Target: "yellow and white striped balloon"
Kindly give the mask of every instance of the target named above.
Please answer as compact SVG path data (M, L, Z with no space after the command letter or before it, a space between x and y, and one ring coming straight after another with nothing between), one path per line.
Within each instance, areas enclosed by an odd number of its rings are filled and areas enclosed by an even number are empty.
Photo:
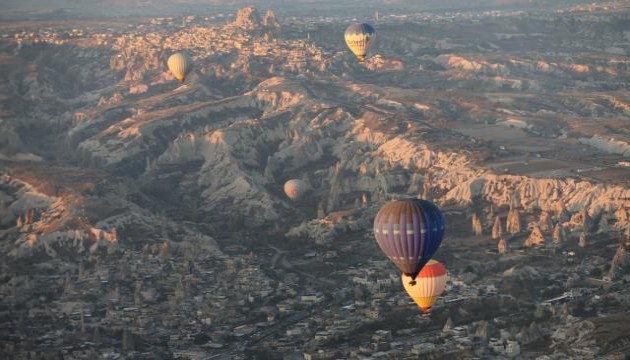
M187 75L189 74L193 67L193 62L189 55L183 52L178 52L170 56L167 61L167 65L172 74L181 82L183 83Z

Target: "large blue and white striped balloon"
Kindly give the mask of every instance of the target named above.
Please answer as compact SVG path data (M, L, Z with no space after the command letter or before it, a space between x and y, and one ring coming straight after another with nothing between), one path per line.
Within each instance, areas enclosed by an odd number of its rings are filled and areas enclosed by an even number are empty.
M405 199L407 200L392 201L384 205L377 214L374 221L374 231L376 239L381 249L396 266L405 274L414 279L427 262L431 259L441 244L445 230L445 220L440 210L433 203L426 200L414 199Z

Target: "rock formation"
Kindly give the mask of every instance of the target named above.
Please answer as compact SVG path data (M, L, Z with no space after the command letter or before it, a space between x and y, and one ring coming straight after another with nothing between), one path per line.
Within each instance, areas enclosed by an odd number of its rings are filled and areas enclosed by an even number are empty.
M545 240L543 235L538 225L534 225L534 226L530 235L526 240L524 244L524 246L528 247L535 246L544 245Z
M565 243L566 239L566 233L563 226L559 223L557 223L554 228L553 235L553 242L557 244Z
M570 215L565 206L563 201L561 199L557 204L556 215L557 219L555 219L559 222L565 222L569 220L570 219Z
M262 24L260 16L256 8L252 6L248 6L238 10L237 12L235 21L231 24L237 27L248 30L253 30L261 28Z
M509 246L505 238L506 237L501 237L498 243L498 252L501 254L505 254L509 252Z
M540 218L539 223L540 230L545 232L550 231L553 229L553 222L552 217L550 213L546 211L543 211Z
M56 31L3 31L3 61L12 69L0 94L0 144L11 146L0 149L1 168L46 190L11 190L11 184L0 183L0 229L3 233L0 289L4 323L11 325L13 309L46 324L62 317L41 316L40 310L80 299L56 296L41 298L38 291L11 297L7 280L17 276L12 264L27 264L40 274L73 274L80 259L75 294L88 294L96 285L104 296L120 282L119 306L134 301L142 314L171 315L144 291L173 294L175 277L184 271L187 284L177 283L177 299L204 298L175 306L172 313L195 317L201 303L210 307L217 331L225 331L225 351L234 350L233 328L258 319L258 304L287 302L289 312L300 289L316 295L324 278L308 278L311 271L320 272L323 261L303 262L290 256L264 257L266 241L288 249L298 245L309 250L320 244L351 263L363 262L356 275L378 273L388 260L366 261L352 249L371 226L377 209L385 199L419 194L436 202L450 219L466 220L463 209L470 209L475 235L491 229L500 254L529 235L528 246L540 244L553 233L549 213L554 213L553 242L563 243L565 228L589 235L589 217L597 219L601 235L591 252L567 253L566 265L555 251L533 251L500 257L484 275L511 267L504 280L485 275L482 283L467 281L482 274L464 271L463 292L497 284L520 299L516 303L507 296L497 300L497 321L466 333L486 338L493 332L515 333L501 338L511 341L524 323L524 343L540 338L538 327L529 328L528 314L502 325L498 323L520 303L538 302L541 295L555 297L569 275L603 268L601 256L630 221L627 206L630 190L607 170L597 171L599 151L580 145L575 136L627 137L617 131L619 118L630 110L624 91L629 76L618 55L609 58L582 52L571 58L571 48L600 49L598 45L624 44L617 28L608 42L605 23L579 31L580 38L566 40L531 32L531 22L491 16L498 33L465 21L465 34L457 34L460 24L446 19L449 38L429 32L407 36L381 48L383 56L372 56L365 65L373 71L407 69L364 79L368 74L329 47L321 45L327 31L310 30L319 40L304 41L307 29L291 18L291 35L271 37L279 25L272 11L262 17L251 7L240 10L232 26L199 19L181 25L165 18L155 25L133 25L127 30L101 30L77 37L66 45L12 45L13 37L55 36ZM180 87L164 68L165 57L181 48L191 52L199 76ZM234 261L220 269L221 257L210 259L202 251L194 271L169 259L185 258L183 247L195 251L204 244L218 248L205 234L217 234ZM304 202L287 202L281 194L279 181L290 178L311 179L314 190ZM484 247L453 249L453 257L467 257L453 264L479 269L486 258ZM468 352L468 338L436 342L435 348L459 347L461 356L491 357L483 342ZM473 321L479 298L465 298L453 315L464 324ZM149 316L150 326L155 334L169 334L180 325L176 318L155 321ZM324 262L337 284L352 276L343 261ZM600 294L602 300L590 308L604 314L618 306L609 297L618 285ZM45 154L51 164L6 160L19 152ZM43 340L33 329L15 332L16 349L31 349L18 339ZM618 249L609 277L621 275L626 252ZM337 307L317 314L324 325L347 312ZM591 61L588 66L573 64L582 74L565 75L561 61ZM61 177L81 177L80 185L65 179L58 189L50 170L59 165ZM540 310L537 323L552 331L559 324ZM103 331L105 344L121 344L121 331ZM306 27L325 30L330 18L311 18ZM106 324L114 330L122 327L118 305ZM426 44L435 45L440 57L417 56ZM147 354L159 349L146 341L144 332L136 342ZM127 178L142 190L113 186L116 178ZM537 228L526 234L523 226L542 211ZM425 331L415 328L409 337L401 334L400 343L410 343ZM263 285L254 274L273 274L273 285ZM286 316L274 317L275 329L284 333ZM521 149L534 152L549 147L542 159L532 158ZM252 353L272 344L272 336L255 344ZM523 50L502 54L503 46L515 47L512 36ZM553 13L554 29L570 18ZM242 298L217 299L235 288ZM537 31L550 29L536 13ZM290 345L307 343L313 329ZM104 256L117 248L130 257ZM98 319L86 317L88 333ZM550 53L544 42L551 39L557 47ZM387 303L358 305L387 309ZM597 303L592 295L577 302ZM257 252L241 262L248 248ZM135 257L141 247L147 249L142 259ZM508 90L526 87L528 95ZM51 330L73 327L61 322ZM130 267L115 271L120 260ZM390 357L405 357L394 348ZM467 55L448 55L449 48ZM163 271L168 277L145 276ZM424 357L446 357L437 351ZM514 148L505 140L516 136ZM27 306L12 306L24 299ZM480 41L466 42L474 34ZM562 164L564 158L580 159ZM73 337L71 330L61 340Z
M444 325L442 330L443 332L447 332L451 330L453 327L453 322L450 316L446 321Z
M630 263L630 257L624 245L620 245L617 250L612 260L610 269L608 275L608 280L613 281L617 280L617 275L619 274L619 270L624 267L628 266Z
M601 216L597 226L597 234L602 234L607 233L611 230L609 224L608 218L608 214L604 213Z
M486 218L487 224L487 226L493 226L494 223L493 220L495 217L496 216L494 206L491 204L489 207Z
M475 330L474 335L479 338L483 340L487 340L488 338L489 330L489 326L488 321L483 320L476 324L475 325Z
M509 210L506 223L507 232L511 234L515 234L520 232L521 230L521 224L520 215L519 211L515 208L513 207Z
M499 216L497 216L495 220L494 224L492 228L492 239L497 239L503 236L503 228L501 220Z
M518 190L514 190L511 194L509 198L509 204L510 208L519 208L522 206L521 201L521 195L519 191Z
M626 232L630 238L630 209L620 208L614 212L614 216L617 221L614 226L617 231Z
M483 235L482 234L482 232L483 230L481 221L477 213L473 213L472 220L472 232L477 236Z
M323 219L326 215L325 208L326 210L325 204L323 201L319 203L317 209L317 218L319 219Z
M586 247L587 243L587 239L586 232L581 232L578 242L578 246L582 248Z
M572 224L582 231L588 233L592 230L593 225L593 221L586 207L583 207L580 211L572 216L571 221Z
M266 28L271 29L275 29L280 28L280 24L276 17L274 12L270 9L268 9L263 18L262 23Z

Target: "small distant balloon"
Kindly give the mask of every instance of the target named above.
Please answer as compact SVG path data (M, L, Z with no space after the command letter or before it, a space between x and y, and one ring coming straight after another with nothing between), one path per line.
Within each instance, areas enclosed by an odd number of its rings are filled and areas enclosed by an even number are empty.
M187 53L183 52L177 52L169 57L167 61L167 65L171 73L182 83L184 82L186 77L191 71L193 67L193 62L191 58Z
M441 263L432 259L422 268L414 283L410 277L404 274L401 275L402 284L409 295L418 306L422 313L426 315L430 312L432 307L436 302L445 289L446 282L448 277L446 269Z
M306 185L303 180L297 179L291 179L285 183L284 188L285 193L291 200L295 201L302 197L306 190Z
M347 45L362 64L365 61L366 55L369 50L376 33L374 28L370 25L366 23L358 23L350 26L345 30L344 37Z

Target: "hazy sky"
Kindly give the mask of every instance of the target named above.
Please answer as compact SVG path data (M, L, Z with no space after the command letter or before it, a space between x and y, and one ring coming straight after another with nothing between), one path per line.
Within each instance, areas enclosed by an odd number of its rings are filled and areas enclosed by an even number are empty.
M5 20L9 20L13 18L73 17L82 16L99 17L120 16L128 15L133 16L177 15L197 13L201 11L208 13L214 11L233 10L238 7L253 4L263 10L270 8L280 12L287 12L324 15L342 8L350 12L370 12L377 8L381 10L413 10L420 11L425 10L487 8L500 8L506 6L516 6L537 9L542 5L553 6L570 3L589 2L574 0L345 0L341 1L337 0L1 0L0 17Z

